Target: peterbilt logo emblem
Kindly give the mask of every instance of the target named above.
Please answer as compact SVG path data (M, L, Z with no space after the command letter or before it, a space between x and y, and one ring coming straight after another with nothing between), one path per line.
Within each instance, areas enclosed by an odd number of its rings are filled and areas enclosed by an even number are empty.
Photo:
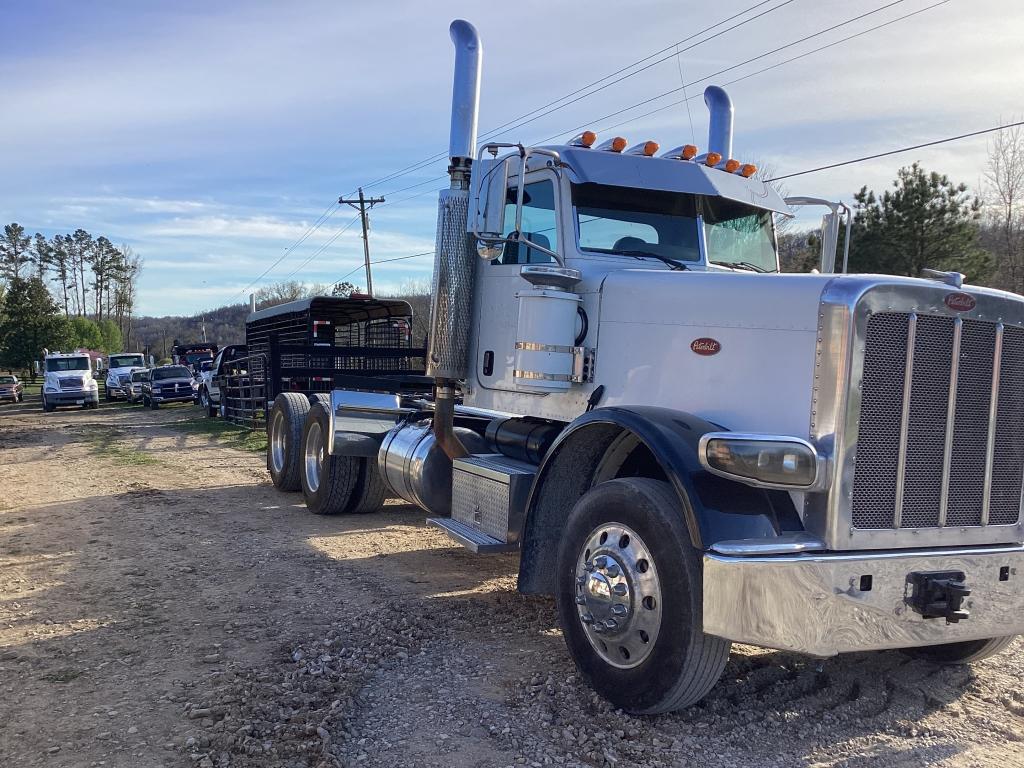
M944 300L946 305L951 309L958 312L963 312L972 310L976 305L975 299L970 295L963 293L951 293L946 296Z
M721 349L721 345L716 339L705 337L696 339L691 343L690 347L693 352L699 355L706 356L716 355Z

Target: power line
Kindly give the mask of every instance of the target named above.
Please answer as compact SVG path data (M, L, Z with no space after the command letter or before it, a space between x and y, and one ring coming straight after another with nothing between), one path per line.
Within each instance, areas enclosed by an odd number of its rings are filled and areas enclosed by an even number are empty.
M919 149L938 145L986 134L1024 125L1024 120L1012 123L1005 124L932 141L852 159L775 177L765 182L773 182L817 172L889 156Z
M592 125L617 116L681 91L685 94L686 89L700 83L793 47L900 4L907 0L893 0L886 4L758 55L662 93L618 110L597 119L588 121L568 130L562 130L533 144L542 144L567 134L577 132ZM937 3L904 15L799 55L782 62L778 62L755 72L735 79L726 84L732 84L834 46L939 6L951 0L942 0ZM655 113L685 102L685 98L610 127L613 128ZM434 182L434 178L387 193L393 195ZM514 126L518 128L534 120L532 119ZM439 176L436 180L443 180L445 176ZM393 203L397 204L405 200L398 200ZM696 94L687 98L697 98Z
M933 4L876 25L781 61L772 64L768 66L725 82L723 86L732 85L836 46L941 6L952 0L940 0ZM684 98L612 125L601 127L602 131L611 130L680 105L686 104L689 113L688 101L698 98L700 94L686 96L684 91Z
M436 253L433 251L423 252L415 254L372 261L369 263L373 265L426 256L432 256ZM335 281L336 283L341 282L362 268L361 264Z
M530 117L529 123L556 110L547 109L597 86L602 86L556 108L567 106L637 74L680 54L712 40L747 23L773 12L795 1L787 0L754 16L680 50L679 46L765 5L773 0L763 0L733 15L714 23L691 35L566 94L482 133L481 138L492 137L510 126L519 127L524 124L514 125L520 121ZM447 152L441 152L424 159L363 185L366 188L373 187L420 169L430 164L447 158ZM606 81L673 49L674 53L609 83L602 85ZM543 115L532 116L544 110L548 110Z
M291 246L287 247L281 256L253 281L234 296L240 296L244 294L284 260L296 247L300 245L314 232L334 215L341 206L337 203L332 202L317 219Z
M884 5L778 47L693 81L685 85L670 89L664 92L613 112L597 119L587 121L581 125L566 131L562 131L540 142L543 143L569 133L573 133L596 123L615 117L631 110L648 104L702 82L736 69L797 45L907 1L905 0L893 0Z
M335 242L360 219L358 213L338 231L303 262L283 279L288 280L311 262L315 258L322 253Z

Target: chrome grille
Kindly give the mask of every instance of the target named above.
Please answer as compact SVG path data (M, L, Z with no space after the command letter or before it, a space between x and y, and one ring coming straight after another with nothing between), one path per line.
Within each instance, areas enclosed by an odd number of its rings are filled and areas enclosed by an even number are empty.
M82 389L84 385L84 378L77 378L65 377L59 379L60 389L75 390Z
M851 510L854 529L922 528L1017 524L1020 514L1022 473L1024 469L1024 329L979 320L883 311L869 317L864 339L863 378Z

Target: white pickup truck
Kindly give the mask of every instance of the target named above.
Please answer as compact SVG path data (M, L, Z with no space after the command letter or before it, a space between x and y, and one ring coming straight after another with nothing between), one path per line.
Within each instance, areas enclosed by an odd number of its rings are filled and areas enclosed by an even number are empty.
M109 401L118 398L128 399L128 394L131 382L131 375L135 370L146 368L146 359L142 353L119 353L110 355L106 361L105 400Z
M49 412L60 406L76 405L85 408L97 408L99 404L98 385L92 374L91 360L88 354L83 352L61 353L48 353L44 359L44 368L45 376L42 397L42 406L44 411Z

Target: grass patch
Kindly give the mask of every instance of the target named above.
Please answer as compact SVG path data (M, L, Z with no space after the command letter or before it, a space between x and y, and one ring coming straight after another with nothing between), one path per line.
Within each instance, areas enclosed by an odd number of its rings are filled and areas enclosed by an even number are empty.
M147 453L125 445L118 440L121 434L117 429L95 429L90 431L86 438L93 453L109 459L122 466L142 466L155 464L159 461Z
M211 418L201 414L167 424L170 427L191 434L208 436L214 442L229 447L252 452L265 452L267 448L267 435L264 429L251 430L222 420L218 418Z

